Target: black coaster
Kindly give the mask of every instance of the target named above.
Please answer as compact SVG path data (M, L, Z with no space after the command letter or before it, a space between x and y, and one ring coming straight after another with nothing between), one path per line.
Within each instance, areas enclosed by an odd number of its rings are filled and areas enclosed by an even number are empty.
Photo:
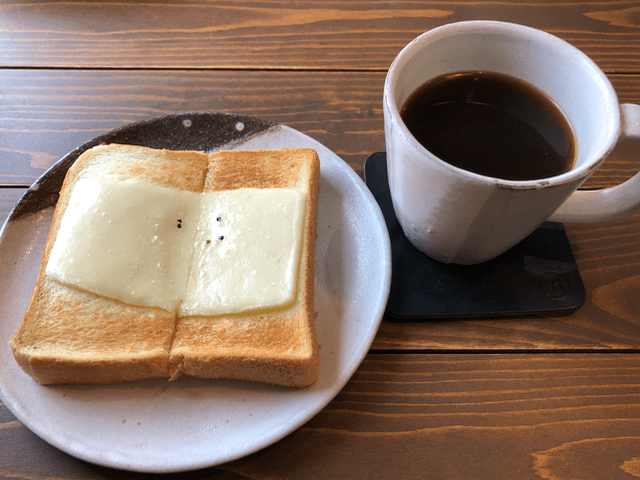
M392 250L392 284L386 312L393 317L408 318L423 318L469 316L506 316L543 314L555 312L570 312L582 306L586 298L585 289L562 224L547 222L520 243L499 257L479 265L467 266L443 264L428 257L412 246L406 238L394 214L388 184L386 154L382 152L370 155L365 161L364 170L365 181L381 208L390 234Z

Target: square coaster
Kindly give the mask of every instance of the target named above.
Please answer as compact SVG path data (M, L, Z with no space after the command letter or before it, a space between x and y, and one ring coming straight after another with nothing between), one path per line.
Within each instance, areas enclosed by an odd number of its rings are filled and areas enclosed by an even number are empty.
M392 251L392 281L386 314L402 319L412 318L471 317L534 315L574 311L585 303L586 292L567 237L563 225L558 223L546 222L529 236L510 250L497 258L479 265L466 266L440 263L428 257L412 246L406 238L395 216L388 185L386 154L378 151L365 159L364 170L365 182L381 207L390 235Z

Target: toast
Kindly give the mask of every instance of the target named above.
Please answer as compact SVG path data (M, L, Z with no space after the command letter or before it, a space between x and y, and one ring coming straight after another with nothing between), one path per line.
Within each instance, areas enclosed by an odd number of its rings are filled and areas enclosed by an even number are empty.
M313 269L319 178L318 162L307 160L316 157L312 150L305 157L294 151L263 151L260 157L249 151L226 151L211 155L204 192L227 191L243 188L268 188L301 190L305 192L305 213L299 268L296 281L298 294L295 302L285 309L275 309L240 315L220 315L208 318L188 316L178 318L170 356L172 375L182 374L210 378L231 378L289 385L307 385L314 382L318 375L318 357L314 326ZM274 170L273 163L277 163L282 166Z
M125 145L98 146L84 153L69 170L59 196L33 294L22 323L11 341L15 359L22 369L41 384L103 384L162 377L173 379L185 375L207 378L230 378L301 387L312 384L318 377L318 348L316 343L313 304L313 270L319 179L319 160L314 149L294 149L220 152L207 155L201 152L178 152ZM198 257L198 247L173 246L173 241L196 243L205 214L205 199L234 195L241 204L247 194L270 195L278 201L287 191L300 199L299 239L291 249L289 296L275 291L275 304L268 296L251 299L253 282L245 281L250 302L243 306L221 306L211 299L211 285L198 285L199 272L190 261ZM110 270L107 239L127 228L104 227L76 197L90 196L101 187L106 193L90 205L104 205L109 223L137 229L157 221L122 218L140 196L144 212L158 202L145 202L149 194L169 196L171 207L158 207L163 215L173 215L171 230L160 230L161 249L154 251L152 247L114 254L118 258L145 257L147 249L153 261L134 268L152 272L151 262L169 270L142 274L142 284ZM101 263L98 269L86 267L98 257ZM124 200L113 200L116 191ZM119 218L112 212L123 208ZM155 252L164 257L156 263ZM185 307L191 297L198 299ZM214 247L207 238L206 248ZM234 267L224 274L231 275Z

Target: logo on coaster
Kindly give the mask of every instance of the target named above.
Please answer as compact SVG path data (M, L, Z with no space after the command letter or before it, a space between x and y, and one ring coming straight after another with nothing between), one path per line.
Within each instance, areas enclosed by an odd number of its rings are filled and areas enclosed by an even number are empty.
M540 275L539 286L545 296L548 296L554 298L560 298L566 295L569 289L569 282L564 276L556 272L546 272Z

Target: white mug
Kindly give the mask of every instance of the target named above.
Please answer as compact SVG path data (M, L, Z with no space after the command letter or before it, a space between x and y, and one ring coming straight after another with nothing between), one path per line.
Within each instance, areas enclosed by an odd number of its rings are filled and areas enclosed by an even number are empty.
M640 173L618 186L600 190L576 190L602 163L621 137L640 139L640 105L620 104L613 87L602 71L587 56L566 42L549 34L526 26L492 21L470 21L445 25L426 32L407 45L398 55L390 67L384 87L384 118L389 184L394 210L408 240L418 249L433 258L444 263L475 264L495 258L525 238L546 220L565 222L593 222L614 220L640 211ZM433 155L414 138L401 119L400 109L408 96L429 79L448 73L479 70L502 73L524 80L546 93L560 108L573 128L578 146L574 167L566 173L549 178L526 181L509 181L477 174L452 166Z

